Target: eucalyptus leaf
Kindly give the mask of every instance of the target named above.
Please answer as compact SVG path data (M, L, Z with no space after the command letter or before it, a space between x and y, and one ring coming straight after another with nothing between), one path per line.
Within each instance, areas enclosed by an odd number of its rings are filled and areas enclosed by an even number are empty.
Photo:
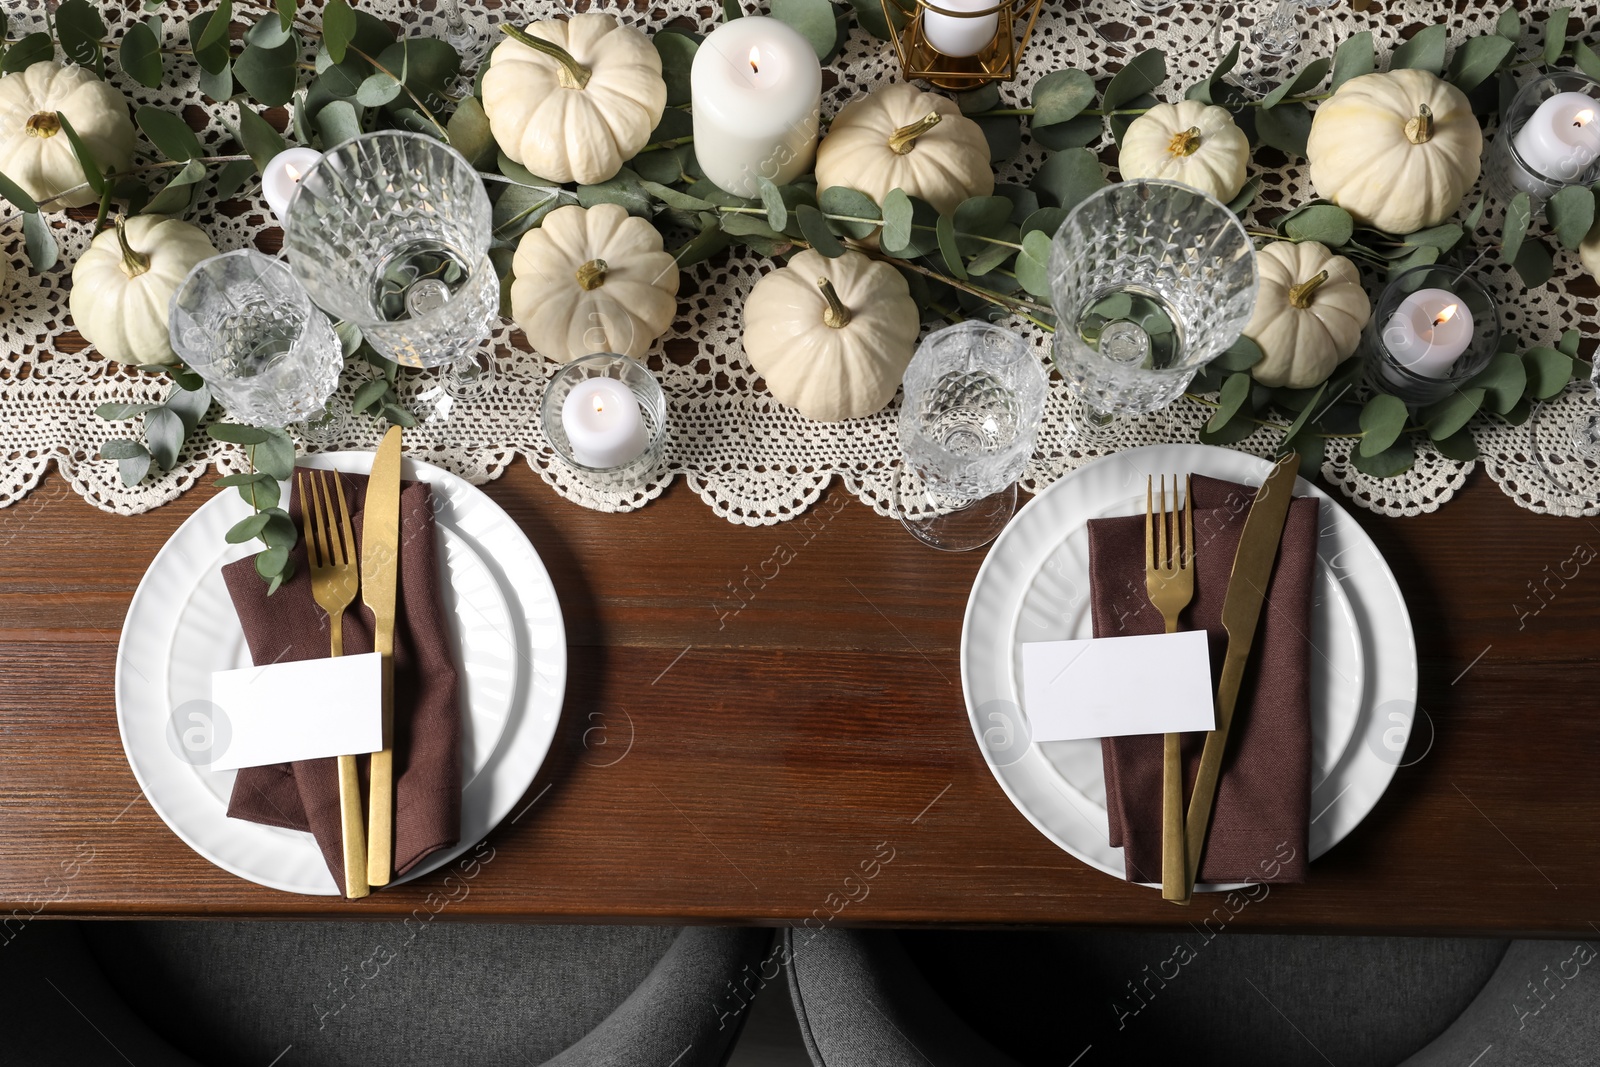
M296 529L288 514L277 508L272 508L261 512L267 517L267 521L259 536L270 548L292 549L297 541Z
M1283 440L1286 443L1301 436L1302 432L1311 420L1320 410L1319 405L1323 396L1327 390L1327 382L1311 390L1307 390L1310 394L1305 400L1297 415L1285 432Z
M219 172L215 189L216 197L225 200L235 196L256 173L255 164L249 160L232 160L222 166Z
M60 123L62 133L66 136L75 157L83 169L86 182L97 196L102 194L107 186L103 169L76 131L68 118L61 112L57 110L56 115Z
M1095 99L1096 90L1093 78L1082 70L1069 68L1050 72L1038 80L1032 92L1032 127L1036 133L1040 128L1060 125L1078 117Z
M193 205L196 190L192 186L206 177L206 166L198 160L189 160L177 174L172 177L160 191L146 202L141 209L141 213L155 215L182 215Z
M141 447L140 454L122 459L118 461L119 476L124 486L134 486L142 482L149 471L152 463L151 455Z
M150 88L159 88L164 72L160 41L151 27L141 22L129 27L118 47L118 62L124 72L136 81Z
M538 188L513 184L505 187L494 202L491 223L495 237L505 239L514 239L541 223L548 214L560 207L577 202L575 195L559 187Z
M1592 79L1600 80L1600 56L1587 44L1579 41L1574 48L1574 58L1575 64L1579 70Z
M280 16L275 12L264 16L248 29L243 36L244 43L268 49L274 49L288 42L293 36L289 25L285 25Z
M974 90L957 93L955 97L959 109L963 115L978 115L1000 107L1001 99L999 87L996 83L990 82Z
M382 107L398 98L403 90L403 86L393 75L382 72L375 72L364 79L358 88L356 94L356 100L362 107L373 108Z
M1442 255L1439 248L1431 246L1422 246L1414 249L1407 254L1390 262L1386 275L1386 280L1392 281L1405 271L1417 266L1436 263Z
M1561 245L1570 250L1576 250L1588 233L1595 220L1595 194L1585 186L1576 185L1563 187L1546 204L1547 218Z
M388 47L376 56L378 65L395 74L408 90L430 110L441 111L449 104L446 95L460 73L461 57L449 44L432 36L406 37Z
M25 36L5 50L4 58L0 62L0 74L8 74L18 72L36 63L53 59L56 47L50 36L43 32L34 32Z
M1464 237L1463 226L1453 223L1445 223L1438 226L1415 232L1405 237L1404 241L1407 246L1416 247L1428 246L1436 248L1443 254L1455 248Z
M836 258L844 254L845 248L827 226L827 221L818 209L807 205L802 205L796 209L796 217L802 233L813 249L828 258Z
M879 246L886 252L895 253L908 248L912 241L915 213L911 199L902 189L894 188L886 195L882 204L884 223Z
M246 486L257 485L276 480L266 473L257 471L229 475L212 481L213 488L235 488Z
M785 241L789 239L785 233L773 230L767 223L765 216L736 213L723 213L721 217L721 227L725 233L742 238L760 238L777 241Z
M36 213L40 210L37 202L11 179L0 173L0 194L22 213Z
M416 426L418 421L408 410L393 403L385 403L382 412L384 418L393 424L408 428Z
M254 556L254 562L258 575L264 579L272 579L278 576L287 566L289 561L288 550L280 547L266 549Z
M1235 197L1227 204L1228 208L1236 214L1242 216L1259 194L1264 185L1264 180L1260 175L1250 176Z
M101 60L101 39L107 36L107 28L95 5L86 0L65 0L55 8L55 28L63 53L73 63L98 70Z
M632 215L647 219L653 217L652 203L649 193L636 173L624 166L615 177L603 183L587 186L579 186L576 191L579 204L586 208L599 203L610 203L622 206Z
M204 25L200 27L198 38L192 38L193 47L197 53L213 45L227 42L232 16L232 0L220 0L216 11L210 14ZM199 22L198 15L195 21Z
M218 32L212 33L213 19L221 12L205 11L195 15L188 23L188 36L194 57L205 73L217 74L229 66L231 58L228 45L227 30L228 18L224 17L217 21Z
M1035 232L1043 232L1047 239L1053 238L1070 212L1066 209L1057 207L1043 207L1028 216L1021 225L1020 230L1024 238L1029 234Z
M978 239L998 237L1009 223L1011 204L1008 198L997 196L968 198L958 205L952 215L952 223L958 243L964 254L971 255L987 243Z
M1382 392L1371 398L1362 409L1359 423L1362 435L1358 450L1363 456L1369 458L1378 456L1392 447L1404 431L1410 416L1406 404L1397 397Z
M1513 41L1497 34L1469 38L1457 48L1450 62L1446 79L1464 92L1470 92L1497 72L1515 48Z
M1523 398L1528 382L1528 374L1522 359L1516 352L1498 352L1485 368L1466 384L1485 390L1484 406L1497 414L1505 415Z
M1185 94L1185 99L1190 99L1209 104L1219 103L1218 94L1226 91L1224 77L1233 70L1237 63L1241 48L1240 42L1236 40L1230 50L1207 77L1189 87Z
M1553 255L1541 240L1531 239L1524 241L1515 258L1513 265L1524 285L1530 288L1536 288L1548 282L1554 272Z
M176 161L187 161L205 154L197 135L180 116L146 104L136 111L135 120L140 129L168 159Z
M99 405L96 409L96 416L109 421L119 421L128 420L143 414L162 405L153 403L115 402L109 402ZM103 458L114 459L119 457L102 453Z
M1130 112L1138 111L1142 112L1157 106L1160 102L1154 95L1146 94L1127 102L1121 113L1114 113L1108 116L1107 122L1115 144L1120 148L1127 131L1138 116Z
M330 56L336 64L344 62L349 45L354 40L357 28L355 13L347 0L328 0L323 10L322 25L323 42Z
M1570 9L1566 7L1557 7L1546 17L1543 56L1545 65L1553 67L1565 49L1569 24Z
M1397 442L1385 451L1371 456L1363 455L1359 449L1353 450L1350 454L1351 465L1360 472L1376 478L1387 478L1394 477L1410 469L1415 461L1415 447L1408 438Z
M1366 30L1352 35L1339 45L1334 55L1329 91L1334 91L1350 79L1374 72L1376 66L1372 31Z
M1510 40L1515 44L1520 42L1523 32L1522 20L1515 6L1508 6L1498 17L1496 25L1496 33Z
M1254 340L1242 333L1228 349L1223 352L1213 363L1219 370L1234 371L1245 371L1258 364L1265 355Z
M36 273L43 273L55 266L59 258L59 245L53 229L39 212L25 212L22 217L25 249L30 263Z
M1463 428L1453 435L1442 439L1434 439L1433 444L1434 449L1447 458L1462 462L1470 462L1479 458L1481 453L1469 428Z
M1575 329L1564 331L1558 343L1557 348L1560 352L1574 358L1578 356L1582 338L1581 331Z
M969 261L967 267L969 275L975 278L987 275L1002 266L1016 254L1017 248L1011 247L1020 241L1020 231L1015 225L1007 222L995 241L982 245Z
M730 22L739 18L743 17L744 13L739 0L722 0L722 10L724 22Z
M1342 208L1332 204L1316 204L1296 212L1285 220L1282 231L1292 241L1315 241L1334 248L1344 245L1353 236L1354 222L1350 214Z
M1438 440L1447 439L1462 430L1483 405L1485 390L1478 388L1457 389L1442 400L1426 408L1419 414L1431 439Z
M234 82L231 61L224 63L220 71L213 73L202 68L199 74L198 84L203 96L219 102L231 99L234 92Z
M353 57L343 62L327 66L311 84L315 98L345 100L354 99L362 84L373 72L374 68L367 61Z
M667 87L667 106L673 106L689 103L691 95L690 74L694 58L699 46L695 40L681 33L664 30L653 34L652 41L662 61L662 74Z
M447 121L447 134L450 145L458 151L475 167L480 168L489 165L493 158L497 148L486 113L476 96L465 96Z
M375 407L384 401L391 388L390 384L386 379L379 377L365 383L356 390L351 402L351 411L359 414Z
M1151 49L1134 55L1111 80L1106 89L1102 101L1102 109L1108 112L1118 109L1140 96L1154 93L1167 78L1166 57L1160 49Z
M1532 209L1530 197L1526 192L1518 192L1507 206L1502 231L1502 254L1509 263L1515 261L1529 229L1532 217Z
M1328 74L1332 61L1327 58L1320 58L1312 61L1300 70L1295 76L1267 94L1263 99L1261 105L1263 109L1270 109L1279 105L1286 97L1302 95L1321 83L1322 79Z
M758 177L757 182L762 204L767 213L767 221L770 228L775 231L783 231L788 225L788 210L781 193L771 180L764 175Z
M1395 50L1391 58L1390 69L1417 69L1439 74L1443 71L1446 51L1448 44L1448 27L1444 25L1434 25L1419 30Z
M168 407L162 406L147 413L144 420L144 431L149 450L156 464L164 470L173 470L186 433L183 423L177 414Z
M887 15L881 0L850 0L850 4L862 29L879 41L891 41L898 30L904 26L907 20L907 14L900 3L892 3Z
M838 26L832 4L827 0L771 0L769 10L770 16L790 26L809 42L820 60L826 60L832 53L837 42Z
M283 106L292 99L296 85L296 64L299 57L297 44L292 40L276 48L268 49L252 45L246 46L233 64L233 76L258 104L269 107Z
M1251 395L1252 377L1247 373L1234 373L1227 378L1218 394L1218 406L1206 425L1206 429L1212 433L1220 432L1241 410Z
M263 171L272 158L283 151L286 146L282 137L251 107L241 104L238 134L242 146L255 164L258 171Z
M209 436L218 441L243 445L258 445L272 436L267 430L257 427L224 422L211 424L207 429Z
M960 247L957 241L953 216L942 214L936 225L936 235L939 250L946 267L952 276L961 281L966 281L968 277Z
M990 161L996 163L1008 160L1017 155L1021 148L1022 125L1018 118L1009 116L976 116L974 119L983 133L989 147Z
M1051 151L1057 151L1088 146L1099 140L1105 132L1105 123L1101 117L1092 115L1081 115L1071 120L1049 127L1034 126L1032 130L1034 141L1040 146Z
M834 186L820 191L817 198L820 210L829 215L834 226L841 228L847 235L858 240L869 238L881 228L874 223L883 217L877 204L869 197L855 189L842 186Z
M1069 210L1106 185L1106 180L1097 157L1087 149L1075 148L1055 153L1048 157L1034 178L1031 187L1047 205Z
M1237 443L1251 436L1261 427L1248 411L1240 410L1232 419L1213 428L1213 422L1209 422L1200 429L1198 436L1203 444L1224 446Z
M1312 113L1304 104L1294 103L1259 111L1255 118L1256 135L1260 142L1291 156L1302 157L1306 155L1306 145L1312 121Z
M688 194L659 183L645 180L641 184L650 194L670 207L688 211L714 210L716 205L709 201Z
M107 460L120 460L143 456L148 457L148 451L143 444L129 439L109 439L101 445L99 452L100 458Z
M1523 360L1528 379L1526 396L1534 400L1547 400L1563 390L1571 378L1574 359L1555 349L1543 346L1535 346L1524 353Z
M315 116L315 123L318 134L325 148L333 146L360 134L361 128L358 113L355 106L346 100L335 100L320 109Z
M282 28L287 32L292 25L294 17L298 9L298 0L275 0L275 6L279 16Z

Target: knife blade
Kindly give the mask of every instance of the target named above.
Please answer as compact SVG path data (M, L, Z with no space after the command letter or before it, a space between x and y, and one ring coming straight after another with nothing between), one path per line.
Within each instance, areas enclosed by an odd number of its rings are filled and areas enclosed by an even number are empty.
M368 480L364 509L361 563L361 590L364 603L374 616L374 649L382 656L382 726L383 748L370 756L370 788L368 836L368 883L374 887L389 884L393 860L393 646L399 559L399 511L402 431L399 426L390 427L375 455Z
M1236 703L1288 513L1300 461L1299 454L1291 454L1278 461L1258 491L1244 522L1222 610L1222 622L1229 639L1216 696L1216 729L1207 735L1187 814L1186 837L1187 862L1186 901L1192 893L1209 824Z

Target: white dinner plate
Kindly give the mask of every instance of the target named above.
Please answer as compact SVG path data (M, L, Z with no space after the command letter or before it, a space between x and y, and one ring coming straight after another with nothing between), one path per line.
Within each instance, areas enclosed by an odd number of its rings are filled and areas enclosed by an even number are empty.
M1091 637L1086 521L1095 517L1143 513L1145 476L1189 472L1258 485L1272 466L1266 461L1236 451L1200 445L1165 445L1134 449L1088 464L1052 485L1024 508L998 539L974 582L962 634L962 673L970 723L994 775L1018 809L1044 834L1072 855L1113 876L1124 877L1122 849L1109 846L1103 770L1099 740L1031 744L1020 693L1020 642ZM1296 492L1322 500L1315 599L1312 610L1312 783L1310 857L1315 859L1352 830L1380 798L1403 754L1415 708L1417 677L1415 647L1406 606L1389 569L1363 530L1328 496L1301 478Z
M250 664L246 643L221 576L222 565L252 553L252 545L227 546L222 534L249 511L235 493L208 500L180 527L157 555L135 594L122 633L116 679L119 726L131 768L152 805L173 831L201 855L234 874L269 887L306 894L337 895L338 890L311 835L225 817L235 771L209 771L210 745L226 744L226 727L215 720L208 702L211 672ZM435 855L398 881L405 881L449 862L493 828L533 781L553 738L564 692L566 654L564 628L553 586L536 552L513 521L483 493L456 476L426 463L405 460L403 475L429 483L434 493L445 599L461 676L463 717L463 796L461 842ZM303 458L300 464L363 474L370 469L371 453L333 453ZM198 750L179 741L184 735L203 742Z

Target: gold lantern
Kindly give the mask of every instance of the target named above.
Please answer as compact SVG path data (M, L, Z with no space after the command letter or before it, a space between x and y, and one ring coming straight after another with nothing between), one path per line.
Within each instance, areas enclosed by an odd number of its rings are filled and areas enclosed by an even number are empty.
M939 87L954 90L970 90L991 82L1015 80L1021 60L1044 0L998 0L992 6L970 9L947 6L955 0L893 0L880 0L890 28L904 21L892 38L906 79L924 79ZM981 39L991 24L996 29L992 38L981 44Z

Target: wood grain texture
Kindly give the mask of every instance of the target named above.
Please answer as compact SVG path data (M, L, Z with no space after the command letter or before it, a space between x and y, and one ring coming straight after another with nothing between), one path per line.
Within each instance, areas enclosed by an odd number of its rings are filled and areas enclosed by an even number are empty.
M0 520L0 939L31 916L303 916L792 923L1011 923L1175 924L1204 917L1092 870L1050 844L1009 803L984 764L964 715L957 652L965 599L983 555L932 552L835 488L800 522L751 530L723 522L679 484L640 513L603 516L561 500L522 463L485 490L526 530L551 569L566 616L572 653L569 693L554 751L524 800L463 868L351 901L297 897L253 886L208 864L171 833L144 800L122 753L111 687L119 632L132 592L160 544L213 490L202 489L146 516L116 517L94 511L52 477ZM1371 817L1313 868L1309 885L1278 888L1231 919L1242 927L1423 933L1578 934L1600 921L1600 850L1593 845L1600 790L1595 640L1600 559L1576 569L1568 560L1600 552L1600 525L1522 512L1481 477L1438 513L1397 521L1355 512L1394 568L1412 610L1421 660L1421 715L1403 768Z

